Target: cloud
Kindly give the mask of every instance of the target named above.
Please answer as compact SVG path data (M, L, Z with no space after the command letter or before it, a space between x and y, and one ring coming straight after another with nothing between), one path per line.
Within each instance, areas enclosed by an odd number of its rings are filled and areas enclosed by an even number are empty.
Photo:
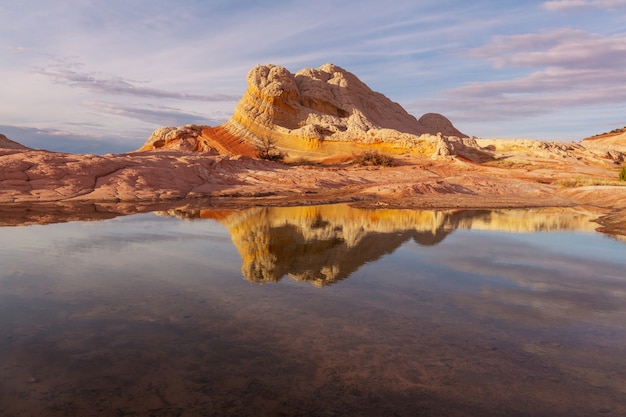
M141 106L125 105L101 101L92 101L84 101L85 105L97 111L139 120L151 124L159 126L167 125L178 126L189 124L205 124L216 125L225 122L228 118L208 118L204 115L199 113L184 111L178 108L157 105L145 104Z
M131 96L150 98L170 99L213 102L235 101L239 99L239 96L221 94L213 95L203 95L183 93L140 86L137 84L145 84L145 81L136 81L128 80L117 76L107 77L98 77L96 73L90 72L80 72L78 69L83 66L82 64L68 61L67 59L58 59L55 63L45 67L34 68L34 72L47 76L56 83L73 87L82 88L97 94L101 94Z
M508 120L551 113L558 110L562 111L578 106L597 106L611 104L623 105L626 101L626 72L622 71L626 64L626 39L624 35L606 36L570 29L558 29L542 33L494 37L490 43L470 51L469 56L491 62L497 69L530 68L526 74L504 80L471 82L442 92L440 97L428 102L436 108L445 108L449 113L457 115L456 120Z
M512 100L529 98L522 113L529 112L563 92L566 80L583 80L593 88L593 69L621 83L614 75L626 62L618 33L623 30L620 13L607 13L603 10L620 7L626 1L586 0L541 0L534 5L509 0L501 2L455 2L446 6L433 0L400 0L388 4L372 0L338 2L295 0L261 3L248 0L196 2L99 0L75 2L61 1L32 7L31 2L8 2L0 16L0 78L11 82L0 83L0 111L6 124L79 131L68 123L102 123L99 132L129 135L160 125L196 122L202 113L216 120L231 109L246 88L246 72L255 65L269 63L286 66L292 71L332 62L349 70L374 89L401 103L420 100L424 112L435 111L425 99L437 98L442 114L456 109L461 116L464 100L476 98L501 118L500 110L515 116ZM574 18L557 15L552 11L583 10L586 6L596 13L580 13ZM561 25L574 29L555 29L541 33L494 38L490 36L552 29ZM505 100L507 109L497 108ZM533 104L532 96L542 96ZM166 119L156 121L160 113Z
M541 33L506 36L496 36L490 44L474 49L470 52L470 57L486 59L494 63L497 68L514 67L548 67L552 66L572 68L584 68L604 71L622 69L626 64L626 36L622 34L611 36L604 36L579 30L563 28Z
M63 130L52 128L37 128L6 125L0 125L0 132L4 134L9 138L31 148L42 149L59 152L87 153L92 154L118 153L127 152L140 146L142 142L129 137L110 135L108 136L95 133L81 133L79 134ZM89 131L91 126L85 125L75 124L75 127L79 128L83 131Z
M626 0L553 0L542 3L542 7L548 10L558 12L564 12L591 9L609 9L609 10L626 7Z

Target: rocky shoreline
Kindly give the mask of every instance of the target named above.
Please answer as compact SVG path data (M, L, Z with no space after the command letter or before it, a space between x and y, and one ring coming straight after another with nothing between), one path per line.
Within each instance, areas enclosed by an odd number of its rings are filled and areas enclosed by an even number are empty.
M1 150L0 155L0 205L4 225L43 223L70 220L90 220L135 213L184 207L224 208L228 209L261 206L284 206L345 203L360 207L422 209L478 209L586 206L598 209L602 232L626 236L626 186L588 186L567 188L547 183L547 177L542 180L523 178L530 173L517 169L490 169L453 158L438 160L409 155L397 158L398 164L392 167L373 167L350 164L326 166L292 166L240 156L207 156L195 153L161 151L105 156L65 154L31 150Z

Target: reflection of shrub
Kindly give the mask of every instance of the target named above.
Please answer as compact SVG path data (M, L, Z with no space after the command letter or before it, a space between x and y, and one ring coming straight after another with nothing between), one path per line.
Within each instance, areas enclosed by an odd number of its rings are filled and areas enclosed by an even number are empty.
M619 175L619 180L622 181L626 181L626 166L624 166L621 171Z
M395 165L395 161L387 155L382 154L376 151L368 150L356 156L354 162L360 165L373 166L383 166L390 167Z

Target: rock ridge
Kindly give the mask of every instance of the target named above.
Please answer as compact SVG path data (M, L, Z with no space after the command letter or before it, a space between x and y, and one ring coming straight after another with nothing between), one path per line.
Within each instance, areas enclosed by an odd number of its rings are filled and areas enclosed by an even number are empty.
M18 149L22 150L31 149L27 147L6 137L4 134L0 134L0 149Z

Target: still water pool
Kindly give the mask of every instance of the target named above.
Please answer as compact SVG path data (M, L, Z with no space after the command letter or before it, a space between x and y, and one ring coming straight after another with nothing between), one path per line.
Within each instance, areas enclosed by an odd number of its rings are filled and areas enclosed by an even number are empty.
M0 227L0 416L569 416L626 416L626 241L594 232L593 213L572 209L463 211L361 210L342 205L232 210L181 209L118 217L101 221Z

